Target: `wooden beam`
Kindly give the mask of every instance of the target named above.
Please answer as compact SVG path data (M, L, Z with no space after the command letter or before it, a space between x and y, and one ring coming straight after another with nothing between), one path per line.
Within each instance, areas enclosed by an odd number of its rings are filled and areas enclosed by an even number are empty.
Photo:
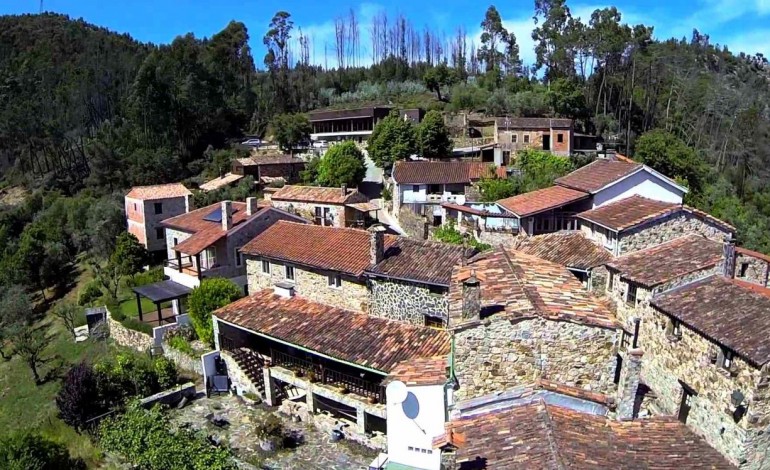
M160 326L163 324L162 321L163 320L162 315L161 303L159 302L154 303L156 304L158 317L158 326Z
M138 313L140 321L143 321L143 315L141 302L141 298L139 293L135 293L136 297L137 305L138 309Z
M200 253L199 253L195 255L197 267L197 276L199 281L202 280L201 262L201 258Z

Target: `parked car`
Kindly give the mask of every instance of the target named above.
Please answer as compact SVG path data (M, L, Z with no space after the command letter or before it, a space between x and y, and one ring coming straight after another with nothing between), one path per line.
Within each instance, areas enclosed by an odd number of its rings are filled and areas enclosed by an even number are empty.
M240 143L243 145L253 147L259 147L262 143L261 139L251 138L253 139L248 139Z
M313 142L313 148L317 148L317 149L321 148L325 148L328 147L328 142L324 140L317 140Z

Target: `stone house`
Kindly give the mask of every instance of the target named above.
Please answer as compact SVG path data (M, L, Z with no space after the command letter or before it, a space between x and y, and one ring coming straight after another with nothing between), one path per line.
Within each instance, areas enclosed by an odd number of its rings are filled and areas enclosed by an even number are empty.
M449 203L463 205L468 201L477 199L477 191L473 185L483 177L506 177L506 167L495 167L489 163L478 162L397 161L394 166L392 175L393 185L392 201L394 214L399 215L403 207L416 214L426 217L432 225L440 225L443 221L442 203Z
M562 230L577 230L578 222L574 215L591 207L591 199L588 193L561 186L552 186L546 188L518 195L497 201L497 204L513 214L519 219L519 235L529 236L555 232Z
M768 350L766 309L770 307L770 292L760 287L730 279L722 274L731 272L732 245L719 243L698 235L688 236L620 257L609 263L608 296L617 304L617 314L625 330L618 355L621 369L634 362L633 354L637 355L641 363L640 384L633 413L675 415L731 461L742 468L765 468L769 441L763 431L770 421L768 414L767 372Z
M494 134L494 142L502 152L500 165L510 165L517 151L527 149L532 149L549 151L555 154L565 156L570 156L574 147L573 136L573 123L572 119L554 118L521 118L499 117L495 119Z
M271 195L270 200L274 207L296 214L317 225L336 227L344 227L365 228L371 219L376 219L379 207L369 202L369 198L355 189L348 189L345 185L339 188L286 185L276 191Z
M300 217L271 207L259 207L256 198L247 198L247 202L224 201L177 216L166 219L160 224L166 232L167 252L164 274L173 281L189 288L199 286L202 279L210 277L224 277L230 279L246 291L246 267L238 250L250 240L280 220L290 220L300 224L305 222Z
M602 245L615 256L619 256L670 241L688 234L699 234L709 239L721 241L734 235L735 228L703 212L685 205L654 200L636 195L577 214L580 221L580 229L586 237Z
M736 257L734 278L736 278L762 286L767 287L770 273L770 256L740 247L736 247Z
M191 208L191 193L182 183L173 183L171 184L133 187L126 195L124 199L124 206L126 214L128 231L137 237L138 241L150 252L163 252L166 247L166 232L160 224L162 220L189 212Z
M376 316L414 324L442 328L446 327L449 312L448 305L448 294L453 268L463 262L467 255L464 248L460 246L400 237L385 249L378 246L385 237L382 233L372 232L373 252L372 265L365 272L369 282L370 296L370 314Z
M454 373L459 385L456 395L459 400L468 399L544 379L597 392L610 393L617 387L614 383L619 326L611 310L583 288L580 282L562 266L506 248L498 248L478 255L454 270L450 290L450 314L449 329L454 335Z
M288 184L292 184L298 182L300 178L300 172L305 169L306 161L292 155L265 155L255 154L251 157L235 159L232 163L232 174L244 176L253 176L256 182L260 184L268 184L275 181L282 181Z

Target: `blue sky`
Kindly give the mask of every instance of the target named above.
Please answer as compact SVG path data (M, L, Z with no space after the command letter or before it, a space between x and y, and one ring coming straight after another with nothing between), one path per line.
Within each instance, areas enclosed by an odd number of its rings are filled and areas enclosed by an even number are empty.
M333 66L334 18L354 9L359 19L362 47L366 48L369 41L368 29L372 16L385 9L391 17L401 12L420 29L425 26L451 34L459 26L465 27L470 39L480 35L480 24L488 3L463 0L418 1L412 0L394 0L379 2L352 3L345 0L308 1L246 0L135 0L125 1L85 0L44 0L44 10L67 14L119 32L125 32L142 41L166 44L178 35L193 32L197 37L209 36L220 30L232 19L244 22L249 29L254 58L260 66L264 50L261 39L273 14L280 9L290 12L297 26L313 39L313 58L318 63L323 63L324 43L329 45L329 65ZM613 3L574 0L568 2L574 16L580 16L586 23L593 9L614 5L622 12L624 22L652 25L658 38L690 36L693 28L710 35L712 43L727 44L731 51L760 52L770 56L770 0L619 0ZM508 0L497 5L506 27L517 35L524 63L530 64L534 60L531 40L533 0ZM0 14L38 13L40 0L0 0Z

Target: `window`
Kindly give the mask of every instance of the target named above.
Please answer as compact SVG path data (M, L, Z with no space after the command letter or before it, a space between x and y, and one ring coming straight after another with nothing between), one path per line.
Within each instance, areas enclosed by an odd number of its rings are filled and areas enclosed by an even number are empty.
M530 138L529 134L525 134L523 137L523 142L526 143L530 143Z
M749 267L749 263L747 262L742 262L741 264L740 273L739 277L743 278L746 277L746 274Z
M238 250L236 247L234 250L234 258L236 266L240 267L242 264L242 255Z
M615 278L614 273L609 273L608 277L608 281L607 290L611 293L613 289L614 285L614 280Z
M444 329L444 321L442 318L426 315L424 317L424 326L437 329Z
M563 143L564 139L564 135L560 133L561 134L557 134L557 142L559 143Z
M285 278L288 280L293 281L295 280L295 276L294 267L292 266L287 266L289 265L285 266Z
M160 240L165 238L165 232L163 228L156 228L156 239Z
M155 203L154 204L154 213L157 214L162 214L163 212L163 208L162 203L158 202L157 202Z
M671 340L676 340L681 338L681 323L677 320L673 318L669 318L665 328L667 337Z
M511 142L513 143L517 143L518 141L518 135L516 134L512 134L511 137Z
M329 226L333 225L333 220L330 212L330 208L317 206L315 208L315 220L314 222L316 225Z
M723 347L718 355L717 362L718 366L726 370L730 370L733 365L733 352Z
M262 273L266 275L269 275L270 273L270 262L267 260L262 260Z
M626 302L628 306L634 307L636 306L637 292L637 286L630 283L629 282L627 291Z
M136 211L137 211L137 204L135 203L133 203L133 210Z
M419 192L420 190L420 189L419 185L412 185L412 191L415 192Z
M204 252L204 266L202 266L206 269L211 269L217 266L217 261L216 250L215 246L210 248L207 248Z
M440 185L436 184L431 184L430 187L429 193L432 194L437 194L441 193L441 189Z
M328 276L328 286L334 288L341 288L342 284L340 275L335 275L333 274Z

